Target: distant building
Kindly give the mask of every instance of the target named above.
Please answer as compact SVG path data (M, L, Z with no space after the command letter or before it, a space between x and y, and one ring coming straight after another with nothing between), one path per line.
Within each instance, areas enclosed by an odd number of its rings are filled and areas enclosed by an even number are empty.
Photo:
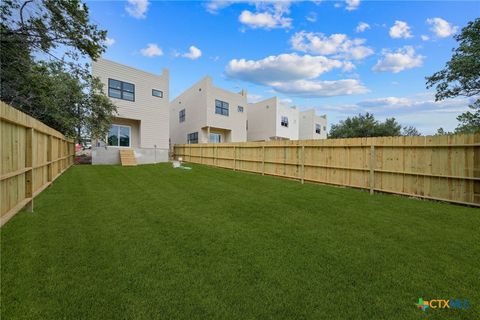
M168 161L169 139L169 73L166 68L161 75L156 75L104 59L99 59L92 62L92 74L100 79L104 86L106 94L117 107L118 113L114 119L106 139L98 139L92 147L92 164L116 164L120 162L119 150L127 148L133 149L137 163L152 163Z
M182 93L170 103L170 138L172 144L201 143L240 142L245 142L247 139L247 93L243 90L239 93L231 92L220 88L213 85L211 77L207 76Z
M315 114L315 110L314 108L301 112L300 113L299 138L300 140L323 139L327 139L327 116L325 115L319 116Z
M259 102L249 104L247 112L248 120L248 124L247 137L248 141L290 140L298 140L299 136L299 110L295 107L289 107L281 104L276 96Z

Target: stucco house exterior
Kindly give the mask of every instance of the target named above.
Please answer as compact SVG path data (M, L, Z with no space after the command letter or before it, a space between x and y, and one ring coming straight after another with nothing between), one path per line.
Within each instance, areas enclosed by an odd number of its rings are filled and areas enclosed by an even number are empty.
M115 62L101 58L92 62L92 75L99 78L104 85L104 90L107 95L116 106L118 113L114 119L106 139L96 139L92 148L92 164L116 164L120 163L119 149L133 149L136 160L139 164L163 162L168 161L169 141L169 72L164 68L162 74L158 75L140 70Z
M290 140L298 140L299 136L299 110L295 107L289 107L280 103L278 97L273 97L268 99L248 105L248 126L247 137L248 141Z
M300 121L299 130L299 139L302 140L323 139L327 139L327 116L325 115L318 116L315 112L315 109L311 109L300 112L299 121Z
M244 89L239 93L231 92L218 87L214 86L211 77L207 76L182 93L170 103L170 138L172 144L230 142L245 142L247 139L247 93Z

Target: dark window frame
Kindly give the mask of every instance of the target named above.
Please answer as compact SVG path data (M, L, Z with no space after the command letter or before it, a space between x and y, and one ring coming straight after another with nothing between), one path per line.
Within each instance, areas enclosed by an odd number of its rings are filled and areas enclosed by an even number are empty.
M243 113L244 113L244 107L242 106L238 106L237 109L238 112Z
M187 144L198 144L198 132L195 132L187 134Z
M187 110L183 109L179 111L179 123L185 122L186 118L186 111Z
M215 114L217 114L225 116L229 116L229 103L219 100L216 99L215 102Z
M289 126L289 121L287 116L281 116L281 126L286 127L288 128Z
M108 96L112 98L119 99L132 102L135 102L135 84L122 81L111 78L108 78ZM114 90L119 92L120 93L120 97L118 97L111 95L110 90ZM131 100L124 97L124 93L127 93L132 94L133 99ZM120 83L120 88L116 87L110 83L115 81ZM130 85L133 87L132 91L129 90L125 88L126 86L126 85Z
M322 128L321 124L315 124L315 131L317 134L321 134L321 126Z
M163 98L163 91L161 90L156 89L152 89L152 96L159 98ZM160 95L156 95L153 93L158 92L160 93Z

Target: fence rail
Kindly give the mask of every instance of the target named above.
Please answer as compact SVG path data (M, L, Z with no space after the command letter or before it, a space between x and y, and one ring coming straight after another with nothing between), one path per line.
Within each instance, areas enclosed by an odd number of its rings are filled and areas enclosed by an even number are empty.
M480 206L480 134L462 135L414 137L387 137L319 140L258 142L178 145L174 147L175 157L182 157L184 161L243 171L276 176L304 181L367 189L372 193L376 191L477 206Z
M56 178L73 164L74 156L74 142L68 139L60 133L37 120L0 101L0 214L0 226L2 226L12 217L25 206L31 211L33 207L33 199L55 180Z

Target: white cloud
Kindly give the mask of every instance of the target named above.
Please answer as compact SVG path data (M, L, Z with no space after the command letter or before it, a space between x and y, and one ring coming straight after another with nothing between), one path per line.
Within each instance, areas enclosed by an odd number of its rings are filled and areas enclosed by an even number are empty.
M305 78L312 79L317 77L324 73L336 69L344 68L345 63L341 61L332 59L322 56L298 55L293 53L291 54L283 54L276 56L270 56L260 60L256 60L234 59L229 62L226 69L226 74L233 78L260 84L267 84L273 82L282 82L305 79Z
M458 31L458 27L451 24L447 21L441 18L435 17L437 18L431 18L427 19L427 24L431 25L430 31L431 30L438 37L443 38L448 37L452 35Z
M346 0L346 10L351 11L358 9L358 8L360 4L360 0Z
M226 68L226 73L229 77L271 87L277 92L298 96L311 97L318 97L355 94L367 92L367 89L357 79L348 79L329 81L324 81L316 79L322 74L335 69L346 69L351 70L353 65L347 61L341 61L332 59L322 56L298 55L294 53L290 54L283 54L276 56L270 56L260 60L255 60L235 59L230 61Z
M198 48L194 46L190 46L189 51L188 53L185 53L181 55L183 57L194 60L197 59L202 56L202 51Z
M205 4L205 7L208 12L213 14L217 14L220 10L233 4L233 1L215 0L214 1L210 1Z
M371 48L363 45L366 40L357 38L350 40L346 34L333 34L328 37L321 33L317 33L301 31L294 34L290 40L293 48L298 51L324 55L337 55L337 57L341 58L358 60L363 59L373 54L375 52Z
M107 37L106 38L104 42L105 45L107 46L111 46L116 42L115 39Z
M411 68L420 67L423 62L424 56L415 53L414 47L409 46L405 46L393 52L389 50L383 50L381 59L377 61L376 65L372 69L373 71L382 72L390 72L397 73Z
M281 28L290 28L291 26L292 18L284 17L280 15L275 15L269 12L253 13L247 10L244 10L239 17L239 21L244 24L249 26L252 28L262 28L266 29Z
M315 12L311 12L306 16L306 20L310 22L312 22L312 23L317 21L317 14Z
M150 43L146 46L148 47L140 50L140 51L143 56L150 57L160 56L164 54L163 53L162 49L157 46L159 45L152 43Z
M404 38L404 39L413 37L411 33L411 29L409 25L405 22L404 21L396 20L394 24L390 29L389 34L392 38Z
M369 24L364 22L360 22L357 26L355 30L356 30L357 33L360 33L366 31L366 30L371 28Z
M147 0L128 0L128 2L126 6L125 5L125 9L129 15L133 17L138 19L142 19L146 18L146 12L148 11L149 1Z
M256 8L256 12L252 12L248 10L243 10L239 17L240 22L252 28L274 29L275 28L292 28L292 18L285 16L290 13L290 1L254 1L253 3Z
M421 35L421 40L424 41L428 41L430 39L428 35Z
M345 95L362 94L368 92L368 89L361 84L359 80L353 79L343 79L341 80L326 81L318 80L298 80L290 82L280 82L272 83L271 86L278 92L295 96L306 97L327 97Z

